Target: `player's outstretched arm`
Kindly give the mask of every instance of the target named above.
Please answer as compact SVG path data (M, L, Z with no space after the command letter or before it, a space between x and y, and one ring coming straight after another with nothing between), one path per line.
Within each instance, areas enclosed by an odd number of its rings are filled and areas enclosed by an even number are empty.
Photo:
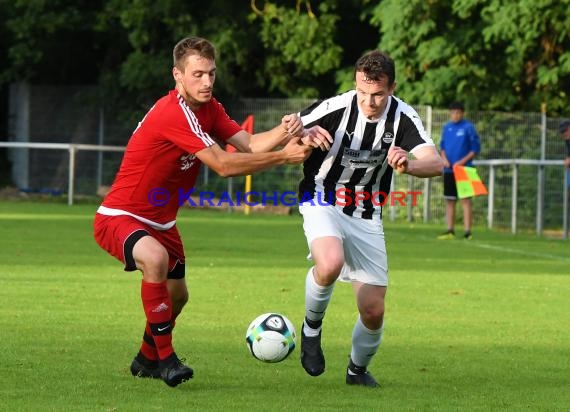
M333 143L333 139L329 132L325 129L317 125L305 130L304 128L302 140L303 143L314 147L319 148L323 151L329 150Z
M281 123L269 131L259 133L252 135L244 131L239 132L227 141L241 152L248 153L261 153L271 151L278 147L286 145L288 141L295 137L302 137L303 133L303 124L297 114L290 114L283 116Z
M413 155L415 159L409 159L408 154L405 150L396 146L392 146L388 152L388 164L398 173L404 173L419 177L432 177L441 175L443 170L444 163L434 146L429 146L423 147L415 151Z
M220 146L216 145L211 146L196 153L196 156L205 164L212 169L218 174L223 177L246 175L274 166L286 164L300 164L308 157L313 147L302 144L299 137L291 139L281 150L265 153L229 153L223 150Z

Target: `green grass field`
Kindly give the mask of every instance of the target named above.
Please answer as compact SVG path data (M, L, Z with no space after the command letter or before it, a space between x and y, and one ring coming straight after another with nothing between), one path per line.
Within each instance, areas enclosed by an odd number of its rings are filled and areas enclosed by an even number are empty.
M272 310L286 314L299 329L304 313L304 278L309 264L299 216L254 216L182 210L178 222L186 247L190 300L173 333L176 350L196 370L194 379L174 389L159 381L133 378L127 369L139 346L145 321L140 301L140 274L123 272L121 264L99 249L92 238L92 218L96 205L65 206L64 204L0 203L0 410L5 411L226 411L321 410L358 411L486 411L495 410L565 411L570 410L570 242L475 229L475 240L435 241L442 227L385 222L391 281L388 295L384 341L370 368L383 387L379 390L346 386L344 380L352 327L357 314L350 286L338 283L323 328L323 347L327 360L327 372L316 379L306 374L300 365L298 348L284 361L275 365L258 362L247 351L244 336L249 322L258 315Z

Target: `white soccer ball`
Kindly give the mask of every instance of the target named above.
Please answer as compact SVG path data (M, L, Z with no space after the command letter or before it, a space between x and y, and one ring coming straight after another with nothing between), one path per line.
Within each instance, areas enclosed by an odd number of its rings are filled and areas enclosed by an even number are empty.
M259 316L252 321L249 326L246 333L246 343L252 355L257 359L266 362L280 362L290 355L296 345L296 333L293 325L288 318L281 314L277 313L266 313Z

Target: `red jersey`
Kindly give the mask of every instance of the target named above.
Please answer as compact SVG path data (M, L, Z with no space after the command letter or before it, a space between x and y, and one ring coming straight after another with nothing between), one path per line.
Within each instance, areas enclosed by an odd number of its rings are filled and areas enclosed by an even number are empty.
M176 90L171 90L169 94L158 100L141 121L128 142L121 166L109 193L97 212L106 215L130 215L158 229L166 230L174 225L178 209L194 186L201 164L195 154L201 150L216 144L209 134L223 141L233 136L241 130L240 126L228 116L222 105L214 98L194 112L187 105L182 97Z

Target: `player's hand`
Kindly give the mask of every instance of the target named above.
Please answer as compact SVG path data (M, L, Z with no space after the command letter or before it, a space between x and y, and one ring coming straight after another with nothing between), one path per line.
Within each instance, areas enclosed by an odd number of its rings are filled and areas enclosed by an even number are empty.
M442 159L444 168L451 168L451 165L447 159Z
M400 174L408 172L409 161L407 152L401 148L396 146L392 146L388 151L388 158L387 156L388 163L396 172Z
M303 131L303 126L302 122L300 118L296 113L286 115L282 117L282 125L289 135L293 137L302 137Z
M282 150L286 157L286 164L299 164L303 162L308 158L312 151L312 146L309 146L302 143L300 137L295 137L290 140Z
M304 129L304 134L301 140L304 144L311 146L315 148L319 148L323 151L329 150L333 142L333 138L327 130L317 125L312 127L308 129Z

